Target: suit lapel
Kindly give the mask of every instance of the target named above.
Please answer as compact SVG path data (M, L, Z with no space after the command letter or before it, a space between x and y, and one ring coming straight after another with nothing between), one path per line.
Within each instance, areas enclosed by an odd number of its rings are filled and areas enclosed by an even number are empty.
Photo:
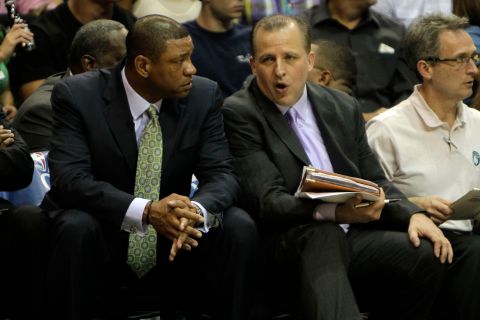
M340 131L343 126L344 125L339 123L337 107L337 103L334 101L323 91L324 89L307 83L308 98L311 103L316 120L317 123L331 161L334 172L345 172L346 168L352 167L348 163L348 158L340 145L341 142L345 133Z
M270 127L279 137L282 141L290 150L290 151L306 165L311 164L305 152L301 143L296 135L274 103L268 100L260 91L255 80L252 80L251 87L254 96L257 102L257 104L263 113Z
M105 118L116 141L119 148L124 156L131 173L135 176L138 150L134 129L134 125L127 98L120 74L123 64L120 64L108 74L106 74L107 79L107 86L104 93L104 98L106 101L106 106L104 110Z
M180 102L183 100L173 99L165 99L162 103L160 114L160 122L162 130L163 142L163 154L162 167L165 168L169 161L172 155L177 148L179 137L183 132L188 132L188 129L183 128L184 122L181 122L180 120L185 109L185 105Z

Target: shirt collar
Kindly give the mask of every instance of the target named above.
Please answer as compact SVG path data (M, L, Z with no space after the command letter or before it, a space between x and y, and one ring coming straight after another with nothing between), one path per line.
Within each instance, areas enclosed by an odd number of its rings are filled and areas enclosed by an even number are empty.
M307 89L305 84L303 92L300 98L293 106L289 107L279 106L281 105L276 104L276 105L279 110L283 115L291 108L295 109L297 116L301 119L303 119L301 115L305 114L305 110L308 106L308 102Z
M121 75L123 84L126 92L128 102L133 119L135 120L142 116L147 109L148 109L150 105L154 105L159 113L159 111L163 100L161 98L158 102L150 103L141 96L132 88L127 79L125 73L125 67L123 67L121 71Z
M312 25L317 25L329 20L339 23L338 21L332 18L330 11L328 7L327 1L322 1L320 4L312 8ZM372 9L368 8L365 13L364 13L360 22L356 28L364 24L373 23L377 26L380 24L375 14L372 14Z
M412 93L413 101L413 105L417 112L424 122L428 127L433 128L439 127L444 125L444 121L440 120L433 110L429 107L418 89L423 85L419 84L414 86L414 92ZM461 100L457 104L457 115L456 119L454 123L454 127L458 126L462 126L466 124L465 113L465 108L468 108Z

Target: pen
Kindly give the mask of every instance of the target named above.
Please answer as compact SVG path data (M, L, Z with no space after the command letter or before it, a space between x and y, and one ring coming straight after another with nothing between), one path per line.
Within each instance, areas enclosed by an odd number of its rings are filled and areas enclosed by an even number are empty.
M359 208L366 207L370 205L375 202L363 202L356 205L355 204L355 208ZM384 204L387 204L397 202L401 200L402 199L396 198L392 198L394 199L386 199L384 200Z

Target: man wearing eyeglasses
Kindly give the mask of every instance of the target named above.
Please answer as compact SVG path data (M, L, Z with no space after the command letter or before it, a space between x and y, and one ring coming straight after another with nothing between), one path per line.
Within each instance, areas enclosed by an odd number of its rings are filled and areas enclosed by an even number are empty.
M477 64L480 60L475 45L465 29L468 25L468 19L450 15L433 14L425 17L415 23L409 30L404 40L408 56L412 58L413 66L424 81L420 84L415 86L414 91L408 99L368 122L367 127L368 140L372 148L376 153L388 179L408 196L410 200L426 210L434 222L438 224L452 244L455 259L448 269L441 293L438 298L435 319L478 319L480 312L480 273L478 269L480 261L480 236L473 232L473 220L451 220L453 202L472 189L480 187L480 112L465 105L462 100L471 95L474 77L478 74Z

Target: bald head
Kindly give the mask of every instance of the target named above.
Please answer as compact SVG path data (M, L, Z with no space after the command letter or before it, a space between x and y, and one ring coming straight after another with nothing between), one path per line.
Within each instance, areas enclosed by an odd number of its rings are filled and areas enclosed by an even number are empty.
M69 67L74 74L83 72L98 68L106 68L111 67L125 57L126 51L125 42L127 31L123 24L112 20L101 19L87 23L78 30L73 39L69 55Z

